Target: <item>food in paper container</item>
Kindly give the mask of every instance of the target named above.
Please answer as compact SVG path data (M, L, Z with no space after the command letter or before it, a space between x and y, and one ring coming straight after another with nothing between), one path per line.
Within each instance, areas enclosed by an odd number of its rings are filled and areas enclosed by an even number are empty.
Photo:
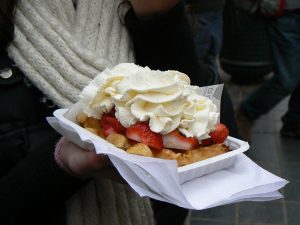
M218 123L219 114L216 106L210 99L199 94L199 87L190 85L190 80L188 76L177 71L164 71L152 70L147 67L141 67L134 64L123 63L111 69L107 69L96 77L80 94L81 111L76 118L77 122L83 127L129 153L151 157L177 160L179 167L228 152L229 148L224 143L228 135L228 130L225 125Z

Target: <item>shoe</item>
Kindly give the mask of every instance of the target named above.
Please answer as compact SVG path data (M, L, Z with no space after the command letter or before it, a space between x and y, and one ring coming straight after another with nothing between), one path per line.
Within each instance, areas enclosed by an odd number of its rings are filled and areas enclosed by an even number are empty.
M281 136L284 137L289 138L300 139L300 124L290 124L284 123L280 131Z
M254 121L249 119L243 112L241 109L237 109L235 113L238 130L240 138L245 141L250 142L251 142L251 130L254 125Z

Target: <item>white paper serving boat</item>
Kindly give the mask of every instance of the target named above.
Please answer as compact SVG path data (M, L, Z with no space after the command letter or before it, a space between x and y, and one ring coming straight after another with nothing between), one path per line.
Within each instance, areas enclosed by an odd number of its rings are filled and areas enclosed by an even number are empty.
M74 122L75 115L68 113L68 118L66 118L66 113L69 109L59 109L54 112L54 117L47 117L48 121L54 129L72 141L81 146L88 149L95 149L96 153L108 155L110 159L120 174L137 193L141 196L145 196L174 204L185 208L198 210L241 201L265 201L277 199L282 197L278 190L287 184L287 181L261 168L242 153L249 148L249 143L230 137L226 141L232 151L215 157L192 164L178 168L176 160L166 160L129 154L122 150L107 142L103 139L91 133Z
M249 149L249 145L248 143L238 139L229 136L225 142L225 144L229 147L231 151L208 159L184 166L178 168L178 174L180 183L184 183L185 182L193 179L219 170L227 168L231 166L235 163L237 155L241 154Z
M179 183L181 184L196 178L222 169L227 168L233 165L236 159L237 155L244 152L250 148L248 143L232 137L228 137L225 142L227 146L231 149L231 151L211 158L188 165L184 166L178 168L178 175ZM57 127L54 127L57 131L63 135L68 137L72 141L81 146L85 148L91 148L90 141L86 140L86 141L81 140L74 131L80 131L81 135L85 137L90 137L90 140L97 140L97 143L103 147L104 144L109 147L112 154L119 157L121 160L129 157L130 155L130 160L138 165L139 164L150 159L147 157L140 156L127 153L123 150L118 148L107 142L103 138L99 137L78 125L75 120L76 115L80 112L76 110L72 110L72 113L67 113L68 109L59 109L54 112L54 116L65 125L65 130L58 129ZM151 162L156 160L159 162L166 161L170 161L170 160L151 158ZM99 154L102 153L110 155L109 153L105 152L98 152ZM175 159L173 163L176 163Z

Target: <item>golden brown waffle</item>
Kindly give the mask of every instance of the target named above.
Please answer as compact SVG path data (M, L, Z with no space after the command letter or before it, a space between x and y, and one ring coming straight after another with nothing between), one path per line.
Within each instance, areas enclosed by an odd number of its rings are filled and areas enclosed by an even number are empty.
M77 123L84 128L100 137L113 144L117 147L129 153L149 157L154 157L163 159L176 160L179 167L210 158L228 152L229 148L224 144L216 144L185 151L176 150L172 149L164 149L160 151L153 149L146 145L142 143L138 143L129 139L125 136L121 134L111 134L106 137L103 134L99 119L89 117L83 113L79 113L76 118Z

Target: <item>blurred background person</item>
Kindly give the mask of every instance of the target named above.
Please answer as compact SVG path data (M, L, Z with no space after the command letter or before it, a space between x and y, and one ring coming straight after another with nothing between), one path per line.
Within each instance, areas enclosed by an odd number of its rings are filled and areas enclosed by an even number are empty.
M223 29L223 9L225 5L225 0L186 0L186 4L191 18L191 24L193 29L196 48L199 59L204 63L211 66L217 71L219 70L218 58L221 50L222 45Z
M274 74L270 79L266 81L245 99L241 104L236 113L239 131L242 138L249 141L251 140L251 129L258 118L268 112L287 96L291 94L287 111L282 118L283 125L280 132L283 137L300 138L300 86L300 8L300 1L294 0L265 0L261 1L248 1L247 9L251 9L251 13L262 16L265 21L267 34L271 44L271 51L273 60ZM242 4L242 1L237 1L237 4Z

